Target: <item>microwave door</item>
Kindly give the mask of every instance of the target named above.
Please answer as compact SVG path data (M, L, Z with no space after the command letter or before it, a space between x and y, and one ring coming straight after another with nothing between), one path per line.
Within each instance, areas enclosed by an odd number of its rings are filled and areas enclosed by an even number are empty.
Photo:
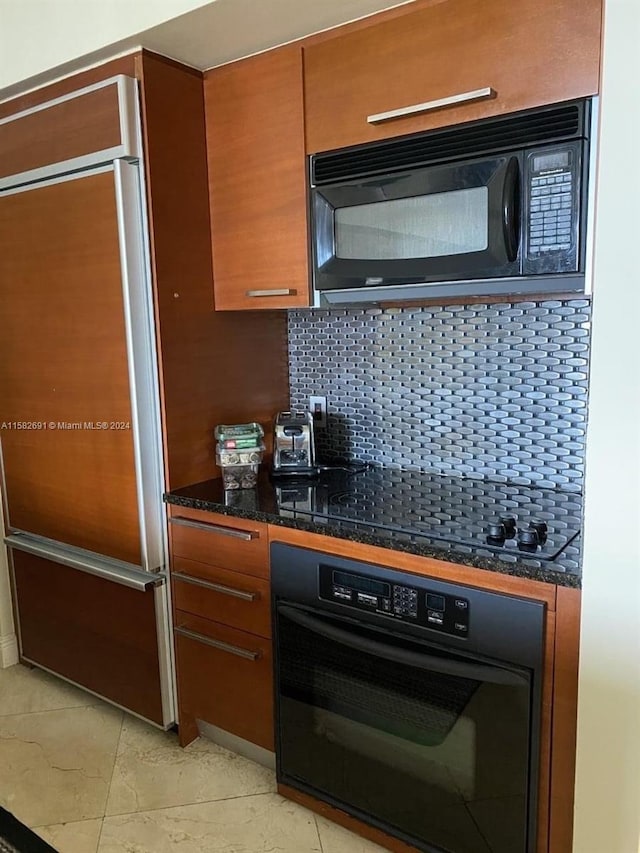
M336 185L318 187L313 190L313 220L316 290L325 290L412 283L438 282L517 275L520 271L521 165L519 156L509 155L469 162L428 167L406 173L368 178Z

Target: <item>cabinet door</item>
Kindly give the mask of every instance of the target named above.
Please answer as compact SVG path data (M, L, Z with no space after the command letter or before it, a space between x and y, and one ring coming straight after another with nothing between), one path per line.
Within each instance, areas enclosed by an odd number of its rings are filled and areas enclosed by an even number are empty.
M0 280L2 284L2 333L0 337L0 423L9 526L136 564L141 562L140 532L129 375L114 171L108 170L32 186L0 197ZM94 428L102 423L121 427L117 429Z
M352 33L312 45L304 51L306 136L308 152L324 151L590 95L598 92L602 0L538 0L528 3L504 3L499 0L448 0L425 4L419 10ZM367 120L371 116L470 93L487 88L496 93L488 97L461 101L383 121Z
M288 46L210 71L205 80L205 93L214 277L215 308L219 310L288 308L309 305L309 276L307 254L306 178L304 140L302 64L301 46Z
M161 726L168 722L163 711L163 688L158 633L161 629L156 613L158 592L151 589L143 592L30 554L12 550L15 601L21 658L50 670Z

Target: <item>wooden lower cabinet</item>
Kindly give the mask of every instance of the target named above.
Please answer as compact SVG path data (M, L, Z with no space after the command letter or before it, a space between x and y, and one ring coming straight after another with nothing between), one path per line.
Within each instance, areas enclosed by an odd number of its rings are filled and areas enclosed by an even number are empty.
M205 721L269 750L273 750L272 644L270 640L176 610L175 640L179 690L180 742L183 747L198 736L196 719Z
M182 525L172 526L180 554L173 553L172 566L181 745L186 745L198 736L197 720L202 720L267 749L274 750L274 721L269 566L254 554L250 575L232 567L242 565L248 540L224 540L225 566L216 565L214 544L225 533L198 528L195 535ZM362 544L277 526L258 525L260 549L268 554L268 542L279 541L377 565L545 603L545 658L542 691L537 853L567 853L571 850L575 757L580 591ZM397 853L413 849L342 812L285 786L279 791ZM249 527L254 523L180 508L180 517L198 521L215 519L217 527L228 525L230 530L238 530L238 523ZM188 558L188 540L194 545L200 560ZM257 540L249 540L249 552L253 553Z
M164 724L154 589L139 591L33 555L14 550L12 556L17 624L19 632L21 659L46 668L129 710L160 725Z
M272 653L268 531L267 524L183 507L170 507L171 568L178 696L179 737L184 747L198 736L197 720L201 720L268 750L274 750Z

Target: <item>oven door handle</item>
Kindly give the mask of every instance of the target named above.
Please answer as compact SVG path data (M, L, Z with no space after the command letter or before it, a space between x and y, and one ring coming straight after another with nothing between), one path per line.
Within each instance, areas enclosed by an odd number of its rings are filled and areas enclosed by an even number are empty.
M446 675L499 684L522 686L527 680L525 675L510 669L454 659L444 659L427 653L398 648L379 641L355 635L343 628L337 627L296 608L285 605L278 605L278 613L313 633L354 649L397 663Z

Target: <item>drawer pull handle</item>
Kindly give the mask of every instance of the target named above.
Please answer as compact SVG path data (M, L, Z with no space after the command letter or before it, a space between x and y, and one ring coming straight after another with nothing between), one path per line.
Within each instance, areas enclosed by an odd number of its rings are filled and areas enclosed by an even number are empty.
M490 87L486 87L477 90L461 93L444 98L430 101L380 113L367 116L367 122L371 124L375 124L420 113L426 112L444 107L477 100L492 98L496 96L496 91Z
M217 649L243 658L248 660L255 661L260 657L260 652L254 652L208 637L181 627L178 627L174 629L176 633L187 638L203 643Z
M279 288L281 289L249 290L244 293L248 297L263 297L286 296L294 296L298 294L296 289Z
M200 522L178 516L170 517L170 522L176 525L190 527L216 533L243 540L248 541L258 538L260 534L255 531L247 531L204 522Z
M172 577L181 581L212 590L216 592L238 598L246 601L253 602L259 597L258 593L254 593L236 589L223 585L204 580L178 572L173 572Z

